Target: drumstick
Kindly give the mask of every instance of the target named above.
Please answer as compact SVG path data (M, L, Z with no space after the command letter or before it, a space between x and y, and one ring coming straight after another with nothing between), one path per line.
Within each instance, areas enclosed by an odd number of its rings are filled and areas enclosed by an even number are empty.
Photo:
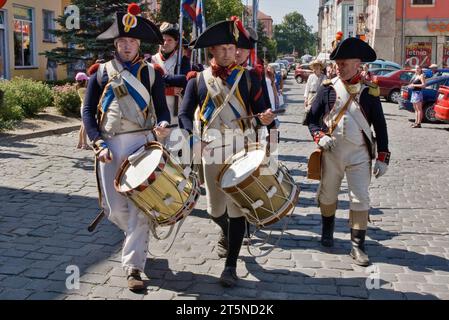
M233 122L237 121L250 119L261 116L261 113L253 115L250 116L244 117L243 117L236 119L232 120ZM281 114L286 112L285 108L281 109L280 109L272 111L273 114Z
M87 228L89 232L93 232L96 228L100 221L104 218L105 214L104 209L102 209L95 219L93 221Z

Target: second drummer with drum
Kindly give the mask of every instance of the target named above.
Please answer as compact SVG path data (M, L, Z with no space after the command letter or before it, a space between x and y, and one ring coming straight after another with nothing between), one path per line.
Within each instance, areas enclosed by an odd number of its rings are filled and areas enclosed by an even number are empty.
M137 4L131 4L128 9L128 13L116 13L113 25L96 39L114 41L116 52L114 59L100 66L97 72L90 77L83 110L83 119L89 138L93 142L97 160L97 179L101 188L102 205L108 218L126 233L122 253L122 264L127 275L129 290L143 290L144 286L140 273L144 271L147 256L150 225L148 218L141 213L131 201L118 193L114 188L114 179L120 166L127 157L147 142L156 138L152 132L158 137L165 138L169 133L169 129L164 127L170 123L170 113L166 103L162 76L139 55L140 42L162 43L162 35L157 27L150 21L139 16L139 8Z
M271 124L275 116L264 102L260 81L249 76L243 67L236 64L236 48L239 32L233 21L221 21L211 26L202 33L196 41L195 48L204 48L209 47L209 51L212 55L211 66L189 81L179 115L179 121L180 127L192 133L192 144L201 145L203 150L202 155L207 201L207 211L214 221L222 230L223 236L220 242L227 250L227 256L225 266L220 278L220 283L227 287L233 287L238 279L236 272L237 259L240 251L245 230L245 218L242 211L230 200L222 190L217 187L216 180L224 165L224 159L230 155L228 151L237 152L236 148L227 146L223 142L230 137L223 137L226 131L237 130L242 132L253 129L253 133L258 125L267 125ZM259 114L257 121L244 120L236 121L237 119L249 116ZM249 141L255 142L255 134L249 134ZM221 156L222 162L218 163L214 161ZM251 85L250 91L247 84Z

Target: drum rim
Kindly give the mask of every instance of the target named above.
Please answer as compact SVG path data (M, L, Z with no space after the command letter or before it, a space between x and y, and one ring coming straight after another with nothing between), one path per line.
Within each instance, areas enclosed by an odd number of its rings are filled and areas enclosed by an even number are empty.
M127 191L122 191L120 188L120 182L126 169L129 167L130 163L127 157L120 166L116 174L116 176L114 180L114 187L117 192L121 194L128 195L126 194L131 193L139 187L140 185ZM162 157L165 155L166 151L164 149L162 144L156 141L151 141L144 144L145 150L149 150L152 146L155 146L162 151Z
M233 163L228 163L239 153L237 153L226 159L225 164L216 179L216 183L218 184L218 187L227 193L234 193L239 191L239 189L243 189L247 187L253 183L255 179L260 176L260 170L263 166L261 163L249 176L239 183L233 186L228 187L224 188L221 185L222 179L225 173ZM262 146L262 143L251 143L244 147L246 153L255 150L263 150L255 147ZM264 159L267 157L265 155Z

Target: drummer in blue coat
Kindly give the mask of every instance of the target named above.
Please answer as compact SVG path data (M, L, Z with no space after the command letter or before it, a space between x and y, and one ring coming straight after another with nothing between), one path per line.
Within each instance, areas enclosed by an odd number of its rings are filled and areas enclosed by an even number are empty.
M233 287L238 279L236 269L238 256L240 251L245 230L245 218L243 213L225 194L216 184L216 178L224 166L223 162L219 163L211 161L211 154L222 154L224 146L221 142L224 134L227 130L249 132L247 138L251 141L255 141L255 131L257 127L271 124L275 116L269 107L265 104L260 80L247 73L244 68L236 63L236 48L239 32L236 25L233 21L221 21L211 26L203 32L195 42L195 48L203 48L208 47L213 58L210 66L189 81L179 115L179 126L192 134L192 143L201 144L204 148L202 153L203 167L207 200L207 211L214 221L223 230L219 245L222 256L226 256L225 267L220 278L220 283L226 287ZM251 120L238 120L243 117L259 114L257 121ZM224 159L228 156L226 149ZM248 89L248 82L252 84Z
M169 133L169 129L165 127L170 123L170 113L165 100L164 85L161 74L142 58L139 53L140 42L162 43L162 36L158 28L150 21L139 16L140 9L137 4L130 4L127 13L117 12L113 24L103 33L98 36L97 40L114 41L116 51L114 59L98 66L98 71L90 77L83 108L83 121L88 135L93 144L97 162L97 179L100 191L100 202L109 220L125 232L125 239L122 252L122 265L126 273L129 290L143 290L144 286L140 273L144 271L147 256L150 225L148 217L139 211L131 201L116 191L114 187L114 179L120 166L127 157L147 142L159 138L165 138Z

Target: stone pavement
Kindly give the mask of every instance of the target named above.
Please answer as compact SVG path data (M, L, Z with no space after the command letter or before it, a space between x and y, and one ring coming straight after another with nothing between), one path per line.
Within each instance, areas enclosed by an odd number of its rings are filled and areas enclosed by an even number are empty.
M199 202L197 208L186 220L171 251L165 255L161 253L167 242L150 241L152 255L148 258L146 272L147 291L143 294L136 294L126 290L126 281L120 265L120 250L124 235L107 220L101 223L95 233L89 234L85 229L98 212L97 196L91 151L76 150L77 132L22 140L0 139L0 299L261 299L449 299L449 186L448 125L423 125L423 129L410 129L408 119L414 115L398 109L397 105L385 103L384 108L388 121L392 159L388 174L371 185L372 206L370 226L366 245L374 266L367 269L353 265L348 255L350 249L347 186L344 181L336 223L336 246L330 250L320 247L320 214L313 201L318 184L305 178L307 157L314 148L307 130L301 124L303 87L288 79L286 89L288 112L282 116L280 158L287 166L302 189L299 203L277 248L269 256L253 258L244 247L238 265L239 285L232 289L224 289L216 282L225 262L214 253L219 229L206 217L204 197ZM270 228L274 235L278 235L285 220ZM73 288L73 279L78 269L80 273L79 288ZM259 237L268 235L269 231L258 232Z

